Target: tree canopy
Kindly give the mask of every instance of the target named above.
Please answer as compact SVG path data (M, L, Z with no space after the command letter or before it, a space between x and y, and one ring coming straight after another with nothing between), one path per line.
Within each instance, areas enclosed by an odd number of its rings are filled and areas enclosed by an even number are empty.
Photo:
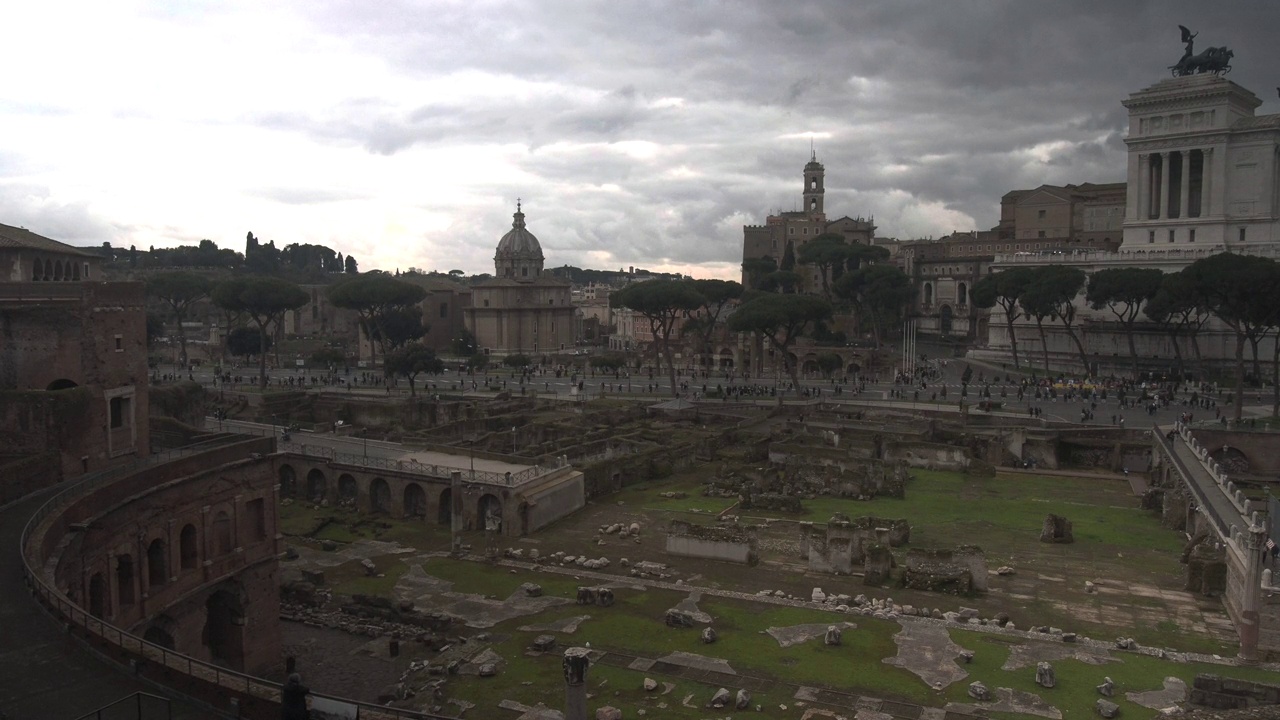
M1151 299L1160 288L1164 273L1159 269L1135 268L1109 268L1100 270L1089 275L1086 299L1093 309L1100 310L1106 306L1122 325L1127 337L1131 355L1134 378L1139 374L1138 357L1134 335L1134 325L1142 305Z
M795 359L790 352L790 348L810 324L830 318L833 310L831 303L822 297L809 295L788 295L765 293L744 302L729 318L727 324L729 329L736 332L760 332L780 355L797 390L801 388Z
M985 276L975 283L970 292L971 299L978 308L991 308L999 304L1004 311L1015 369L1020 367L1016 334L1014 322L1023 315L1019 309L1019 301L1035 276L1030 268L1014 268Z
M393 311L410 308L421 302L426 296L426 290L420 286L398 280L386 273L372 272L359 275L330 287L327 293L331 303L337 307L355 311L366 334L371 340L371 351L375 343L379 344L384 355L393 347L389 323L395 323Z
M416 395L416 389L415 380L418 375L424 373L438 375L444 371L444 362L436 356L433 350L419 343L414 342L406 344L393 350L384 357L384 372L389 376L399 375L405 377L409 381L411 397Z
M803 265L813 265L818 269L823 293L827 298L831 297L831 281L836 279L833 275L833 269L838 268L842 270L847 259L851 257L852 248L847 244L843 236L832 233L824 233L801 245L796 255L796 262Z
M177 271L156 274L148 278L145 285L147 295L164 304L176 323L179 337L182 363L187 363L188 359L186 338L183 321L192 305L207 296L212 288L212 281L203 275L191 272Z
M268 341L267 326L278 322L288 310L295 309L307 303L310 296L295 284L277 278L264 276L249 276L222 281L212 288L211 297L215 305L229 312L241 314L253 321L259 329L260 343L260 384L265 388L267 384L266 369L266 349Z
M627 308L648 319L655 342L655 356L659 353L665 359L670 378L673 396L680 391L676 381L671 341L676 329L677 320L700 308L705 300L693 282L685 280L654 280L638 283L633 283L613 293L610 297L611 306Z

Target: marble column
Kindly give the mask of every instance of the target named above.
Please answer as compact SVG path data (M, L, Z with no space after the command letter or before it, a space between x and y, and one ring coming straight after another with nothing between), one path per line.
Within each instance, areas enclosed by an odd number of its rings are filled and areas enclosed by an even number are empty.
M1190 217L1189 210L1189 189L1191 182L1191 150L1180 151L1181 160L1179 217L1186 218Z
M1149 154L1139 154L1138 159L1138 167L1135 185L1134 209L1138 215L1132 219L1139 220L1146 220L1148 214L1147 210L1149 201L1149 191L1147 186L1149 181Z
M1169 204L1170 192L1169 183L1170 175L1171 153L1164 153L1162 157L1161 168L1159 202L1160 204L1158 216L1161 219L1169 219Z
M585 683L588 668L590 663L589 650L583 647L574 647L564 650L563 668L566 685L566 699L565 720L588 720Z

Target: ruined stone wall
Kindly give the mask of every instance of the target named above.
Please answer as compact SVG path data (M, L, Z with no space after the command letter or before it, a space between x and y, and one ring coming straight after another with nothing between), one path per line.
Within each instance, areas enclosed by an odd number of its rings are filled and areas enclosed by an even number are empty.
M930 443L896 442L885 442L884 447L884 461L889 462L905 462L909 467L939 470L962 471L969 465L969 454L966 448Z
M666 552L679 556L733 562L752 565L758 563L758 541L754 530L736 527L702 526L676 520L670 524L666 539Z
M585 503L585 485L582 473L573 471L570 479L538 492L531 493L527 496L529 508L527 532L534 532L584 507Z
M143 469L88 491L46 522L28 547L34 563L45 568L46 579L91 614L139 634L158 633L174 643L177 650L202 659L214 658L203 639L210 600L216 595L232 606L220 628L239 634L235 656L218 658L232 667L261 671L276 666L279 657L276 489L272 462L260 453L270 450L274 441L264 437Z
M907 588L961 595L985 591L987 571L985 560L980 549L968 546L961 546L955 550L909 549L902 578L903 584Z

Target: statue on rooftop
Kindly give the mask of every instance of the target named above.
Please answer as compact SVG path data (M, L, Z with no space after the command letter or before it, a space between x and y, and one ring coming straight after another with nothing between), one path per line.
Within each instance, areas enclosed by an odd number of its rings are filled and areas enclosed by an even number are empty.
M1198 54L1194 54L1194 40L1198 33L1193 33L1184 26L1179 25L1181 32L1181 42L1185 43L1184 53L1176 65L1169 67L1174 77L1182 77L1209 72L1216 74L1225 74L1231 70L1230 61L1234 54L1228 47L1211 47Z

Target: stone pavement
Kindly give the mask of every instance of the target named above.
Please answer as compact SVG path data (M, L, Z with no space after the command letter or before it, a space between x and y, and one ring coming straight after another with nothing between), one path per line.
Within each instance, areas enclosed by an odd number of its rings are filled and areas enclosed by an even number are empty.
M123 668L98 657L78 641L70 638L30 595L23 580L18 545L20 533L27 520L53 492L45 490L26 497L0 509L0 628L4 629L0 643L0 718L7 720L69 720L139 691L161 694L156 687L130 677ZM172 717L180 720L213 717L208 710L174 700Z

